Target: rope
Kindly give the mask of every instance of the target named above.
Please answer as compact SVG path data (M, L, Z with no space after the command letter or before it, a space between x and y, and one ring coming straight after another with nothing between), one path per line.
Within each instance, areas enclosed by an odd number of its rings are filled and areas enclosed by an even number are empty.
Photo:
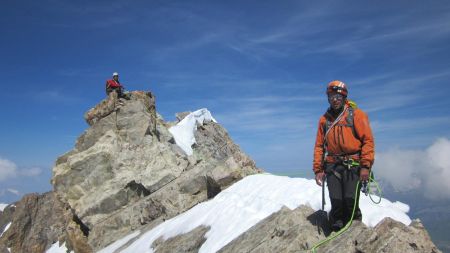
M356 208L356 205L359 198L359 193L358 188L360 184L360 181L358 181L356 186L355 193L355 198L351 217L349 222L342 229L321 241L320 241L314 245L311 249L311 253L316 253L317 248L333 240L339 236L347 231L350 227L352 223L354 216ZM378 184L373 177L373 174L371 170L368 182L368 190L366 194L368 194L370 198L373 203L378 204L381 202L381 189ZM379 200L375 202L372 198L372 190L370 186L371 181L372 182L376 185L379 195Z
M345 108L338 116L327 130L324 134L324 147L326 144L326 140L327 136L330 131L341 119L345 113L348 109L348 107L345 107Z
M381 202L382 197L382 191L378 183L374 178L372 171L371 170L368 182L368 194L370 199L373 203L378 204ZM379 198L378 201L374 201L372 197L373 194L371 185L372 181L374 183L377 190L377 194Z

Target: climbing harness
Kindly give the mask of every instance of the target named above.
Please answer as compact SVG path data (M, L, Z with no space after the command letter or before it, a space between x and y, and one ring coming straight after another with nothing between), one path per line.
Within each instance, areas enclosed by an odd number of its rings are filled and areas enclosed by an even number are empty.
M311 253L316 253L317 248L318 248L333 240L342 234L346 232L351 225L353 220L356 208L357 202L359 198L359 193L358 189L360 184L360 181L358 181L356 186L355 193L355 198L352 212L350 220L342 229L321 241L320 241L314 245L311 249ZM369 176L369 180L362 183L362 185L366 192L364 192L367 196L368 194L370 198L373 203L378 204L381 202L381 196L382 194L381 189L378 184L374 179L372 171L371 171ZM379 200L375 202L372 198L372 189L369 184L374 183L377 189L379 196ZM364 188L364 184L368 185Z
M349 169L351 169L355 167L359 167L360 165L361 164L357 161L351 158L347 159L344 159L341 163Z

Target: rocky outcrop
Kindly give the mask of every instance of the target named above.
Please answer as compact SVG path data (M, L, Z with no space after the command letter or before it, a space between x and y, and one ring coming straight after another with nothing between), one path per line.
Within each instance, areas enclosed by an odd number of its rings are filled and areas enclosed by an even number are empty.
M0 234L2 234L5 230L9 223L11 223L16 207L15 205L9 205L5 207L3 211L0 211Z
M75 148L59 158L53 170L52 184L61 201L69 206L84 228L89 244L94 250L102 247L128 233L143 226L152 227L163 221L189 209L198 203L213 197L224 188L247 175L260 172L253 161L234 144L224 129L217 123L209 122L199 125L195 134L196 142L193 155L188 156L178 147L168 129L173 123L164 122L160 116L156 118L154 108L154 98L151 93L141 92L131 92L129 100L122 100L121 105L117 107L117 99L111 96L86 114L85 118L91 126L78 138Z
M54 243L61 239L65 233L66 223L66 211L63 204L57 200L52 192L41 195L35 194L31 194L24 196L22 200L16 203L16 205L9 229L0 238L0 245L10 248L12 252L43 252Z
M152 248L155 253L172 253L176 252L191 253L197 253L202 244L206 241L205 234L209 231L209 227L201 226L188 233L176 236L166 240L162 238L157 239L152 245Z
M246 252L307 252L318 242L324 239L329 233L329 229L328 224L322 222L325 233L318 233L316 225L318 211L315 213L310 207L302 206L294 210L284 208L278 212L273 214L250 229L223 248L219 253ZM414 221L408 226L388 218L386 218L373 228L370 228L358 221L354 221L351 227L342 235L318 248L316 252L391 252L395 253L414 252L425 252L436 253L440 252L432 242L427 232L419 221Z
M249 252L254 253L279 252L293 253L302 252L310 252L316 244L330 235L329 225L325 222L321 222L320 233L316 225L318 220L324 217L307 206L301 206L293 210L286 207L266 218L229 243L217 252L222 253ZM427 232L419 221L414 221L408 226L387 217L374 228L370 228L358 221L354 221L351 227L342 235L318 248L316 252L381 252L403 253L408 252L423 252L436 253L440 252L432 242ZM205 235L209 228L201 226L189 232L164 240L160 238L154 242L152 246L155 252L198 252L205 240Z
M106 99L105 99L93 108L92 108L87 112L85 113L84 117L86 121L89 125L93 125L95 123L100 119L103 118L108 115L114 111L118 108L119 102L118 97L116 92L111 92Z
M323 233L319 234L316 226L312 223L316 220L312 217L314 212L310 207L302 206L293 210L287 208L283 208L279 211L271 215L257 224L223 248L219 252L285 252L305 252L312 247L312 243L325 238ZM350 251L334 251L337 252L352 252Z

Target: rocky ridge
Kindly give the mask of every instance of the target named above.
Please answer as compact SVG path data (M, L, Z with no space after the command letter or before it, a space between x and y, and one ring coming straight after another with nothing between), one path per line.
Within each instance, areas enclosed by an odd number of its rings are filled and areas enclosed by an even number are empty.
M42 195L32 194L25 197L14 206L8 206L0 215L0 231L11 221L11 226L0 238L0 253L19 252L45 252L54 242L66 243L67 247L77 253L94 252L134 231L146 231L202 202L214 197L224 189L245 176L261 172L250 158L242 152L218 123L207 121L197 125L192 155L188 156L176 143L168 129L178 122L166 122L156 112L154 96L148 92L132 92L129 100L119 99L115 96L110 96L86 113L85 118L90 127L78 138L74 149L59 157L53 169L53 191ZM321 233L317 232L316 222L320 214L305 206L292 210L284 208L263 220L222 248L219 252L305 252L329 233L328 225L322 221ZM415 221L409 226L386 218L373 229L357 222L341 237L320 248L317 252L440 252L432 242L420 222ZM210 227L200 226L187 233L166 239L160 238L153 243L154 252L198 252ZM178 113L177 120L182 121L189 113Z
M221 253L250 252L255 253L278 252L288 253L301 252L310 252L316 243L326 238L330 233L329 225L323 221L323 215L307 206L301 206L293 210L286 207L266 218L229 243L217 252ZM386 218L372 229L359 221L355 221L346 233L316 249L318 253L349 252L390 252L394 253L415 252L421 252L436 253L441 252L433 243L420 221L415 220L408 227L402 223ZM209 231L209 227L200 226L187 233L164 240L160 238L151 245L155 253L172 252L198 252L205 239L205 234ZM319 219L321 225L319 234L316 223Z
M76 252L93 252L101 248L136 229L148 229L189 209L199 203L211 198L234 182L248 175L261 172L254 163L230 138L225 129L215 122L206 121L199 125L195 133L196 143L193 148L193 154L188 156L178 147L168 129L178 122L165 122L155 109L155 97L149 92L130 92L130 100L119 99L115 96L110 96L86 113L85 118L90 127L78 138L74 149L68 152L57 159L53 172L52 183L55 190L42 196L35 196L37 203L40 198L53 198L47 202L23 208L32 212L20 216L20 204L11 219L13 225L18 229L9 229L1 239L0 244L5 248L11 248L12 252L41 252L57 241L65 241L68 247ZM37 242L28 241L38 247L32 248L23 245L23 238L36 230L54 235ZM51 219L49 224L36 219L38 214ZM18 219L30 221L25 224L18 223ZM182 113L177 116L180 120L188 114ZM28 196L19 203L29 203ZM49 211L47 206L58 205ZM64 232L72 230L71 235Z

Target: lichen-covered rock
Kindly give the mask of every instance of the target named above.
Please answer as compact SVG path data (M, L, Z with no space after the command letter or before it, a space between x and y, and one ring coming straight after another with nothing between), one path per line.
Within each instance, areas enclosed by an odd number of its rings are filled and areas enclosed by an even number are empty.
M221 253L244 252L305 252L312 247L312 243L319 241L325 237L323 233L319 234L314 222L314 212L311 208L304 206L291 210L286 207L264 219L220 250ZM352 252L350 251L334 251L337 252Z
M77 253L92 253L93 251L92 247L88 244L86 229L86 228L81 225L76 217L73 217L77 219L73 219L69 220L67 224L65 229L66 231L65 237L60 240L62 240L67 242L68 246L68 248L72 250Z
M9 205L5 207L3 211L0 211L0 234L4 233L3 232L11 221L12 221L13 217L16 207L15 205Z
M115 92L111 92L106 99L102 100L99 104L92 108L87 112L85 113L84 117L86 121L89 125L92 125L100 119L108 115L114 111L116 109L119 102L117 93Z
M165 122L156 115L153 94L146 92L131 92L130 100L122 100L121 106L113 103L116 98L111 96L85 115L91 125L77 140L75 148L59 158L53 170L52 184L61 201L69 206L87 229L89 244L95 249L101 248L133 230L146 226L154 226L163 221L187 210L199 203L213 197L229 185L248 175L260 172L253 161L241 151L219 124L212 122L199 126L195 134L197 141L193 155L188 156L175 143L168 129L172 123Z
M165 240L162 238L157 239L152 245L152 248L155 253L197 253L202 244L206 241L205 234L209 231L209 227L201 226L185 234L179 235Z
M18 252L41 253L48 249L53 243L58 242L65 233L66 226L67 222L66 218L64 204L57 200L51 191L42 195L34 194L29 194L23 197L16 205L9 229L4 233L0 239L0 244L6 248L10 248L12 253Z
M318 216L310 207L305 206L301 206L293 210L284 208L278 212L273 214L260 222L220 250L219 253L250 252L309 252L315 244L323 240L330 231L328 224L322 223L325 233L319 233L316 224ZM370 228L358 221L353 222L352 226L343 234L318 248L316 252L329 252L391 252L395 253L414 252L425 252L436 253L440 252L432 242L427 232L419 221L414 221L408 226L387 217L374 228Z

